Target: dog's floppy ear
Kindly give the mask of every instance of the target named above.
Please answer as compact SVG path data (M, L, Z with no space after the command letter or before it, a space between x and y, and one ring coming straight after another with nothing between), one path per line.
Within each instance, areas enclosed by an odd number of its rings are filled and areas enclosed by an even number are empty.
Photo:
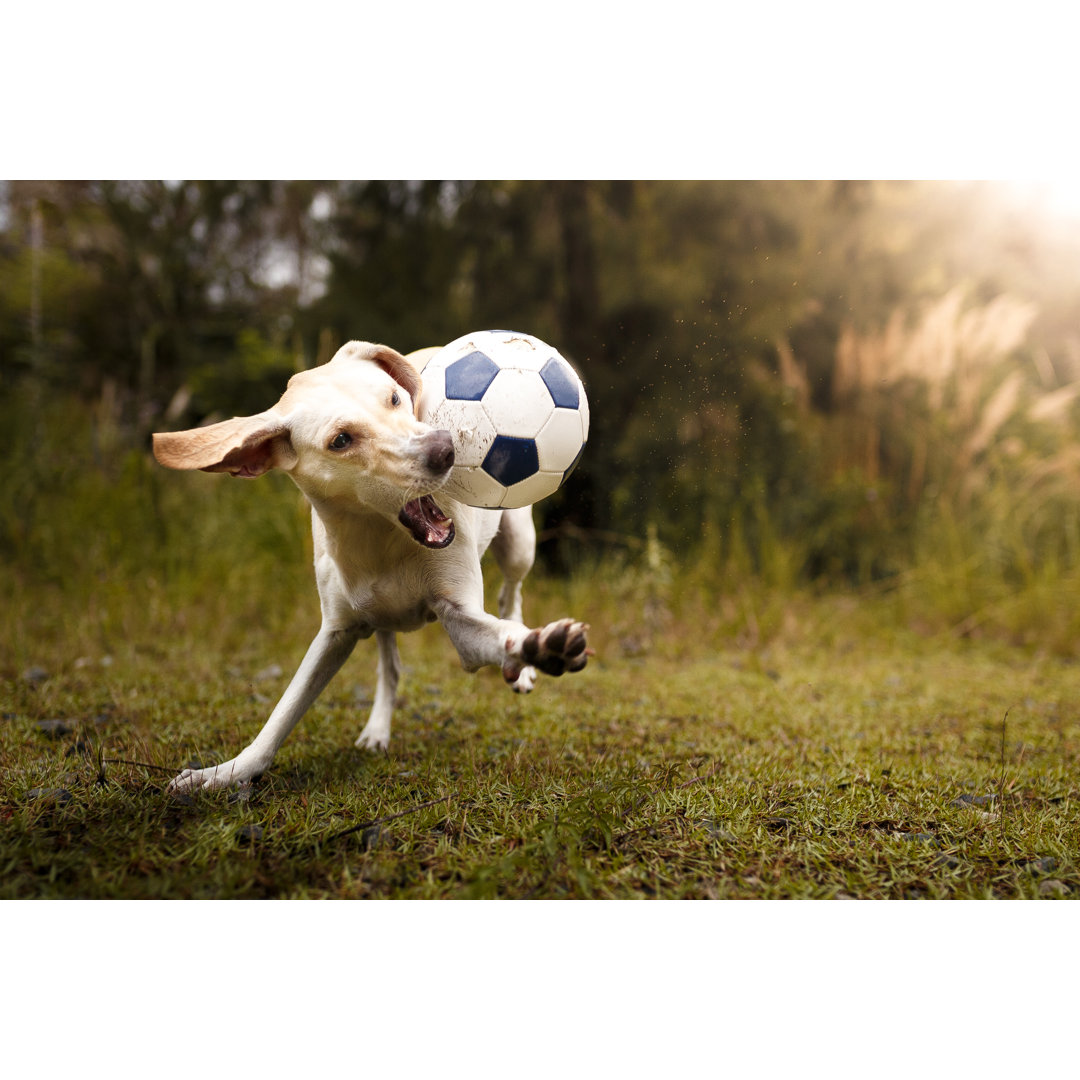
M290 468L297 459L290 441L288 427L281 419L268 414L260 414L249 417L239 417L204 427L179 432L157 433L153 434L153 452L158 462L169 468L224 472L240 477L256 477L274 467Z
M415 412L418 407L422 384L419 373L410 360L389 346L362 342L349 342L333 357L343 356L353 359L368 360L377 364L409 393Z

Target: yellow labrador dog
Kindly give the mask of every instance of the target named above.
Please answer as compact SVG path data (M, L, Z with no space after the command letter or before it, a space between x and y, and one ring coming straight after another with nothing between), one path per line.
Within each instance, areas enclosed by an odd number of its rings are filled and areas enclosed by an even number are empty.
M236 757L215 767L181 772L170 789L218 788L256 778L266 770L286 737L352 652L357 640L375 635L379 654L373 710L355 745L375 749L387 747L401 666L395 636L437 619L446 630L466 670L497 665L514 691L529 692L539 670L552 676L583 669L587 661L586 625L567 618L533 630L521 623L521 582L533 564L536 538L530 508L485 511L438 496L455 460L450 432L431 429L415 415L422 382L417 364L385 345L350 342L325 365L294 375L279 402L265 412L186 431L153 435L156 460L170 468L226 472L239 477L256 477L274 467L286 471L311 503L316 578L322 611L321 627L290 684L255 740ZM489 545L504 576L497 618L485 612L480 558ZM425 361L434 350L424 350L417 361Z

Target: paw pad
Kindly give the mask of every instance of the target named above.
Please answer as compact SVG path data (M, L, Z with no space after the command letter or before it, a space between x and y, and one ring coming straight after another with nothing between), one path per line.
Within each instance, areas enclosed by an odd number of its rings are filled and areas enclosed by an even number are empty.
M549 675L558 676L568 671L579 671L586 666L588 654L587 645L587 625L565 619L538 630L534 630L529 633L522 644L522 654L528 663Z

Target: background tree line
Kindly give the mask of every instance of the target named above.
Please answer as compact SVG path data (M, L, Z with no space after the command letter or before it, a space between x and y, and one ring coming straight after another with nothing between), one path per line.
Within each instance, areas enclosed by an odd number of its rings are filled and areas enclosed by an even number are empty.
M0 380L12 443L56 436L33 427L43 401L74 400L110 437L98 468L127 452L145 453L149 431L268 407L292 371L324 362L352 337L383 341L405 352L485 327L519 328L546 338L575 362L589 389L594 424L585 460L566 488L539 508L551 561L573 559L581 537L631 545L649 531L680 558L732 563L787 581L889 579L949 544L979 546L1005 580L1020 580L1048 562L1070 573L1080 565L1075 513L1080 467L1080 281L1080 229L990 185L899 182L305 181L17 182L0 187ZM20 513L12 508L1 544L13 548Z

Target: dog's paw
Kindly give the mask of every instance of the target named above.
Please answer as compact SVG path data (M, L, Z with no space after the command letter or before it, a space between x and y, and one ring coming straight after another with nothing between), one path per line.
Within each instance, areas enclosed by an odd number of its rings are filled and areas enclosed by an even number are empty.
M373 727L369 721L353 744L360 749L383 752L388 749L390 738L390 729L380 726Z
M220 789L257 779L264 771L264 767L261 763L257 765L245 762L242 755L219 765L200 769L185 769L171 781L167 789L170 793Z
M569 619L564 619L528 633L521 645L521 656L529 664L548 675L559 676L566 672L581 671L586 665L589 652L587 645L588 625Z
M509 686L515 693L524 694L531 692L536 682L537 672L533 666L524 666L519 663L515 662L504 665L503 670L503 676Z
M199 790L207 790L226 787L232 782L230 774L219 767L201 769L185 769L170 782L167 790L171 793L181 793Z

